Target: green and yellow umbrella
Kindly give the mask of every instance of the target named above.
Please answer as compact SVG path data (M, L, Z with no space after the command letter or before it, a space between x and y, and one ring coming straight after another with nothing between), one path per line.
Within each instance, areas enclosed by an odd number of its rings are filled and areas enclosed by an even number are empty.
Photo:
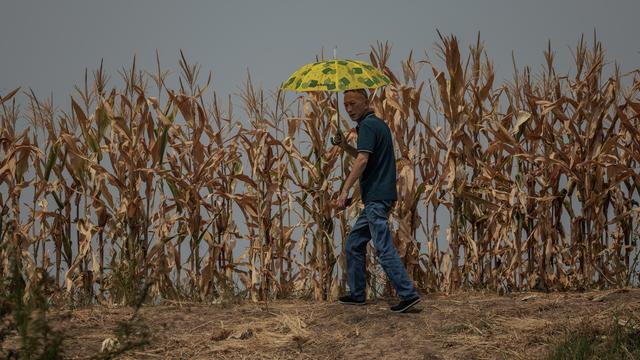
M305 65L294 73L280 86L284 89L299 91L325 91L340 92L348 90L361 89L372 89L389 84L390 80L375 67L364 62L353 60L327 60Z

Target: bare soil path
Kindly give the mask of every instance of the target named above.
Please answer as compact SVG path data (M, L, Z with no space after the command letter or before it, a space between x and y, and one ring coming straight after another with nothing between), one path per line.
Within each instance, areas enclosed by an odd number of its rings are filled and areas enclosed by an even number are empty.
M413 312L402 314L391 313L385 300L369 303L365 306L349 306L336 303L295 300L235 305L214 305L187 303L143 307L139 313L142 324L149 329L148 344L127 351L116 358L145 359L423 359L513 359L547 358L551 345L559 342L567 332L582 326L609 326L614 321L640 317L640 288L578 293L519 293L500 296L494 293L465 292L449 295L426 295ZM53 326L65 332L65 358L88 358L99 356L103 340L113 336L118 322L129 318L133 312L130 308L94 307L71 311L55 311L49 316Z

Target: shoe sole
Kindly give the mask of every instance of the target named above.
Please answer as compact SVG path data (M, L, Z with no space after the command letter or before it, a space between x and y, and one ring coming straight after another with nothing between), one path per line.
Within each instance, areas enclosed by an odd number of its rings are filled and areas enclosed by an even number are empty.
M405 312L406 311L412 307L417 304L421 301L421 298L419 298L417 299L403 308L401 309L395 310L391 310L392 312L401 313Z
M339 301L340 304L348 305L352 305L361 306L366 304L366 302L359 303L351 302L345 302Z

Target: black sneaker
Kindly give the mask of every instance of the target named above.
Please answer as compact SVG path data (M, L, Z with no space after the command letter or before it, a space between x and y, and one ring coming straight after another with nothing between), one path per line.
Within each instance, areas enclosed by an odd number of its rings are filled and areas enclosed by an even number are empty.
M400 301L399 303L395 305L390 307L390 310L394 312L398 312L400 313L405 312L413 306L420 302L421 298L418 296L415 297L410 299Z
M350 296L343 296L338 299L339 301L339 303L349 305L365 305L365 300L356 300L354 299Z

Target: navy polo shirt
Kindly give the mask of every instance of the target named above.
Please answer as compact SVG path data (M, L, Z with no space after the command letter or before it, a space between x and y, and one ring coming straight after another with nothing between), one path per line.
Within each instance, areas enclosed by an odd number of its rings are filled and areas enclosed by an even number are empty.
M360 119L356 128L358 134L357 147L357 152L368 152L370 155L365 169L359 180L362 198L364 202L371 201L390 200L392 201L397 200L396 179L396 166L391 131L387 124L372 112L369 112Z

